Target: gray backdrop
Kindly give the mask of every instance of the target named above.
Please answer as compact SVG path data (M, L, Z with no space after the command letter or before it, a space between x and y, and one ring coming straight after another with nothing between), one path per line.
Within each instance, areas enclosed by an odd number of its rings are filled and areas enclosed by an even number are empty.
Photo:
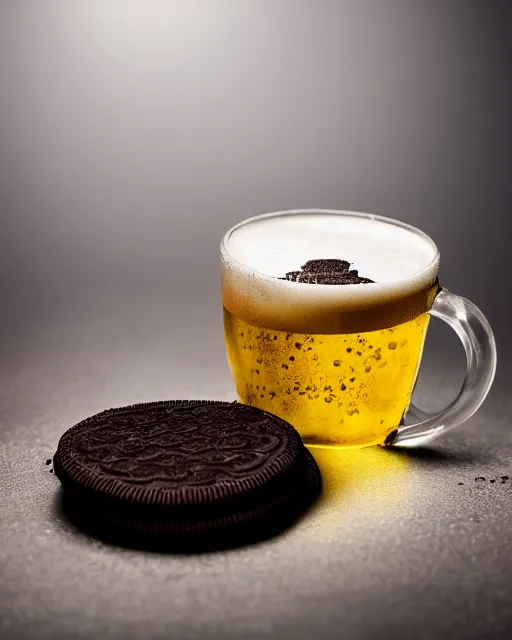
M273 210L304 207L346 208L392 216L420 227L433 237L442 253L441 280L450 289L475 301L495 328L499 357L498 379L487 404L467 428L472 453L494 436L495 447L508 440L511 254L508 217L511 203L510 89L510 3L505 1L318 0L2 1L0 7L0 283L5 292L0 319L0 421L9 481L5 508L10 520L0 543L5 627L14 638L38 627L41 637L58 637L63 594L44 597L43 569L26 569L25 557L46 557L50 584L57 584L61 542L36 543L42 530L53 532L55 518L39 506L56 494L54 479L39 464L51 455L63 430L81 418L111 405L172 397L233 398L222 338L218 244L223 231L242 218ZM431 407L441 406L456 393L463 371L462 351L448 329L432 327L418 395ZM121 596L112 600L110 611L90 593L87 606L97 618L80 618L78 605L68 603L65 612L74 611L83 637L129 632L115 612ZM283 602L277 627L265 626L258 605L246 628L293 630L296 623L306 634L336 629L339 604L323 605L323 626L302 620L300 597L292 621ZM182 619L181 637L206 629L227 636L221 625L190 616ZM490 603L486 613L474 608L473 628L498 620ZM510 540L496 537L488 545L498 549L496 576ZM345 619L372 633L372 615ZM404 575L405 566L393 565L379 584L385 592L388 575ZM70 559L80 557L69 531L67 546ZM418 620L443 626L422 608ZM379 606L377 594L374 599L359 601L353 606ZM497 577L493 592L499 603L503 588ZM406 621L387 620L397 633ZM36 602L32 614L24 608L25 598ZM435 599L435 580L423 576ZM470 562L465 556L452 561L462 568ZM239 591L246 561L240 560ZM60 618L52 627L45 616Z
M50 298L60 300L52 315L85 293L158 290L205 315L210 323L218 323L218 242L224 230L243 217L285 208L312 207L356 209L396 217L421 227L435 239L442 252L442 281L454 291L472 298L489 316L500 344L507 340L508 287L504 276L511 263L506 227L510 204L510 50L507 45L511 14L509 2L362 0L345 1L221 0L154 2L115 1L33 2L2 2L0 25L2 231L2 276L8 281L13 315L22 301L36 313L47 312Z

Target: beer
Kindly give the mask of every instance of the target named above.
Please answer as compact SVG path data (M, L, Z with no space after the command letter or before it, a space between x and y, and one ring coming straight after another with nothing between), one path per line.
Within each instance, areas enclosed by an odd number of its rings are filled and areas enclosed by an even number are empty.
M359 334L324 335L275 331L250 325L224 309L225 333L228 357L235 381L240 401L261 408L284 418L294 426L308 445L323 444L343 446L359 446L383 443L388 434L397 428L411 397L429 318L427 313L398 326Z
M428 311L437 292L437 250L430 239L404 225L395 225L383 219L370 219L353 214L342 215L302 213L260 217L234 228L223 242L223 290L224 322L227 353L240 401L266 410L287 420L298 430L306 444L313 446L365 446L384 443L387 436L399 426L406 413L416 379L429 320ZM280 280L285 271L298 267L310 258L346 258L375 283L350 285L310 284Z

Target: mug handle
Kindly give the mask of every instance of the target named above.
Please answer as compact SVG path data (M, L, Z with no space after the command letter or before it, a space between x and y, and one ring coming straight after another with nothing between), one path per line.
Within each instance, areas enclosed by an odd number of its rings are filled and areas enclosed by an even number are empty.
M411 404L410 414L421 421L414 424L400 427L388 436L384 445L398 447L414 447L425 443L468 420L479 408L488 394L495 375L497 357L495 340L489 323L480 310L471 301L453 294L444 288L436 295L430 314L443 320L453 328L461 340L465 351L467 362L466 375L461 389L457 397L444 411L434 414L421 410Z

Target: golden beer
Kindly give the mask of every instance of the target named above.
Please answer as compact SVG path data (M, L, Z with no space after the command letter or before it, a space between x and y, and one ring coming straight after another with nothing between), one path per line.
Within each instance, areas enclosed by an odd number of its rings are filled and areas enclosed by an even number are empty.
M252 219L228 232L222 243L224 324L227 355L240 401L273 413L288 421L298 430L306 444L313 446L366 446L380 444L401 424L409 406L418 371L430 316L428 312L439 289L437 281L437 250L429 238L407 226L356 214L287 212ZM311 258L345 258L360 269L360 274L376 282L369 284L310 284L281 280L285 272L297 268Z
M284 418L294 426L308 445L365 446L384 443L387 436L397 428L408 406L415 381L429 319L427 312L405 323L389 328L357 334L328 335L322 334L306 334L278 331L253 326L236 317L224 308L224 322L227 353L240 401L255 406Z

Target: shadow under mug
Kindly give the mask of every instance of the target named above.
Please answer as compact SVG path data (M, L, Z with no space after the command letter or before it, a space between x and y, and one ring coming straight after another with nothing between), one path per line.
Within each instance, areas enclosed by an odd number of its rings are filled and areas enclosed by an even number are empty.
M477 306L441 287L438 280L439 250L428 236L412 226L381 216L345 211L319 210L293 210L262 215L243 221L228 231L221 241L222 291L227 355L240 401L280 416L295 426L308 446L362 447L372 445L415 446L426 442L467 420L482 404L492 384L496 367L496 346L490 325ZM444 320L455 330L465 349L467 361L466 377L458 397L442 412L430 415L411 404L430 316ZM339 258L348 260L366 277L374 279L376 283L343 285L310 284L282 279L287 271L300 268L308 259ZM404 427L406 413L419 421Z

